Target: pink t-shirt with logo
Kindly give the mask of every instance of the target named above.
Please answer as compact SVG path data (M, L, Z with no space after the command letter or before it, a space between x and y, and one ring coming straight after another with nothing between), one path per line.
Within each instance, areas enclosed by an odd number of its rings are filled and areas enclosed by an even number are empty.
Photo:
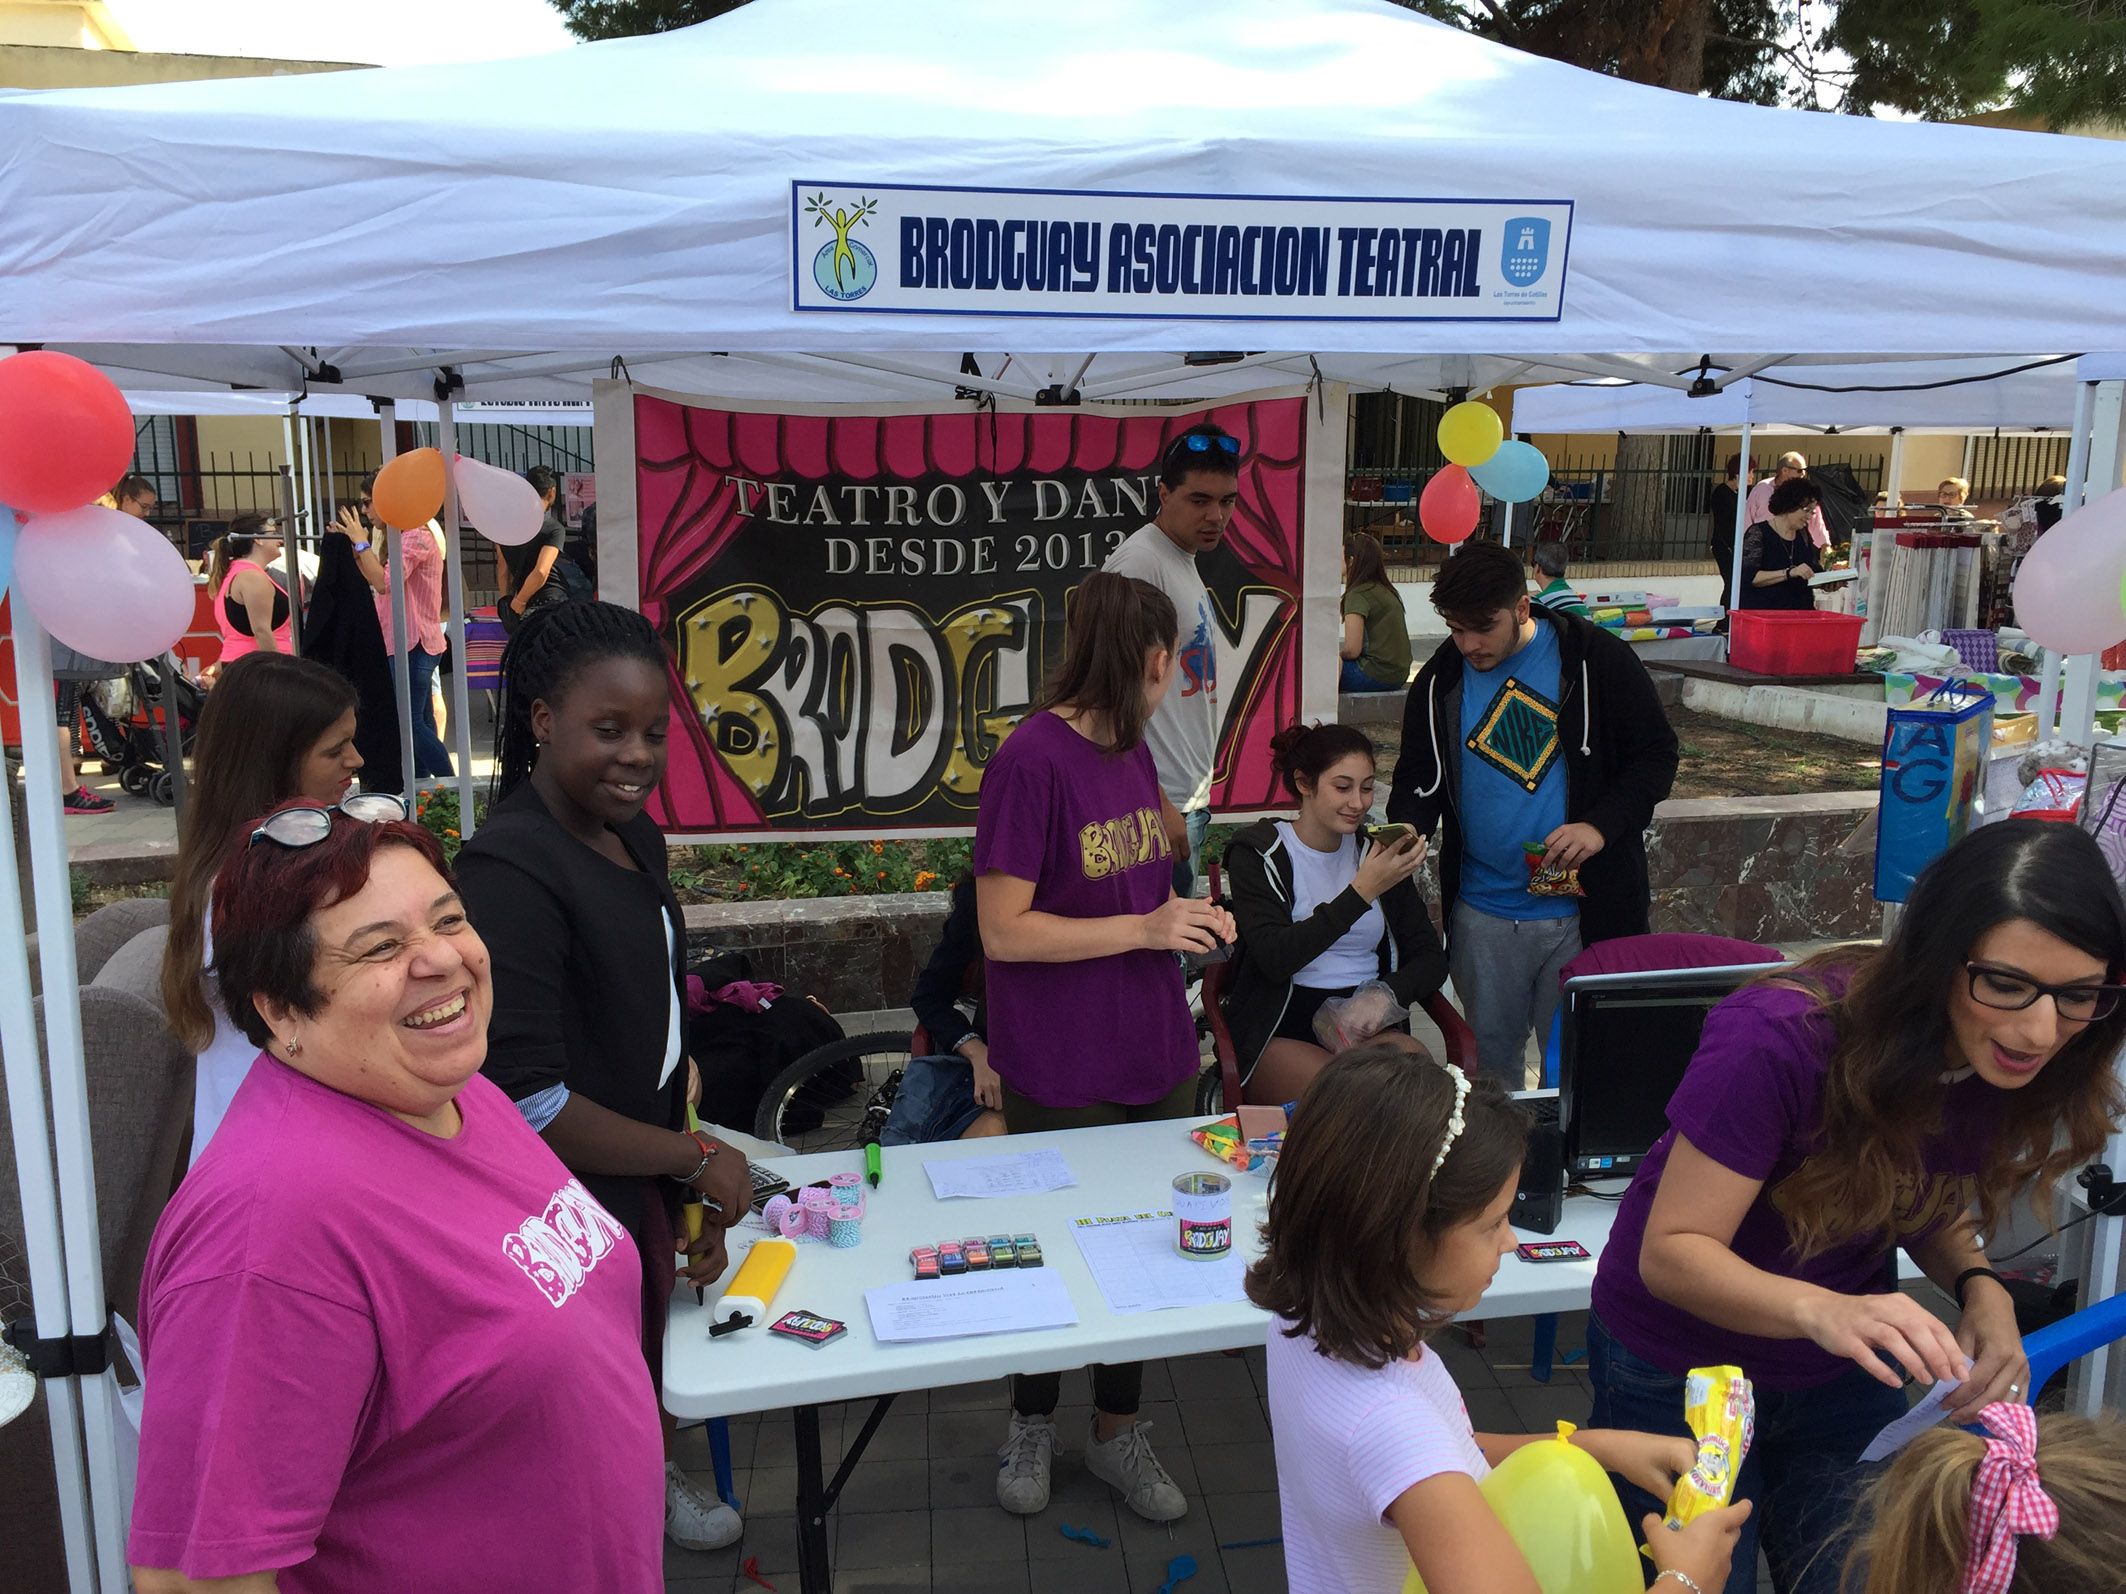
M203 1580L277 1569L282 1594L360 1594L502 1588L521 1594L662 1590L663 1467L656 1401L639 1345L640 1261L624 1231L570 1176L499 1088L476 1074L457 1097L464 1124L454 1139L440 1140L260 1054L206 1152L186 1176L156 1230L141 1293L146 1400L129 1559Z

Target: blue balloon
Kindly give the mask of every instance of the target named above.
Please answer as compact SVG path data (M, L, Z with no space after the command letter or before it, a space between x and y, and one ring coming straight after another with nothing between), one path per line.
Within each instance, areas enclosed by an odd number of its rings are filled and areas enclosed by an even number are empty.
M1470 475L1483 490L1495 499L1511 503L1530 501L1540 495L1548 484L1550 475L1547 461L1541 451L1526 441L1508 440L1486 462L1470 468Z
M0 502L0 594L4 594L11 582L17 536L19 529L15 509Z

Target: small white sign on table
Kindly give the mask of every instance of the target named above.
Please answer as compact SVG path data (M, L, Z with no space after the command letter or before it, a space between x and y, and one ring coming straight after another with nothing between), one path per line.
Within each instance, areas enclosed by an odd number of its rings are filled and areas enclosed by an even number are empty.
M1243 1259L1236 1250L1218 1258L1184 1257L1178 1251L1176 1221L1171 1212L1080 1218L1073 1221L1073 1236L1108 1305L1114 1313L1137 1313L1191 1306L1230 1304L1245 1300Z

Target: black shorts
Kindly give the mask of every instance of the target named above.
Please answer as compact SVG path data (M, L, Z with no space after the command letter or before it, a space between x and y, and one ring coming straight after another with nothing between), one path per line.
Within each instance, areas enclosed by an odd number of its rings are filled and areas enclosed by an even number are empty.
M1356 987L1339 989L1306 987L1295 984L1291 988L1287 1006L1272 1037L1301 1041L1318 1047L1321 1043L1313 1028L1314 1017L1324 1002L1349 996Z
M74 729L78 723L81 682L61 680L54 683L56 722L61 729Z

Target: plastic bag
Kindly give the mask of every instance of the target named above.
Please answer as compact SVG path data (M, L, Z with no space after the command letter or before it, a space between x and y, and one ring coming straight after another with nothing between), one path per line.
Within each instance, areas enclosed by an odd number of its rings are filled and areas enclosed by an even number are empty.
M1585 893L1578 876L1578 867L1549 866L1545 861L1548 849L1541 843L1523 843L1524 860L1529 874L1528 891L1532 897L1583 897Z
M1349 996L1324 1001L1313 1018L1313 1029L1321 1044L1333 1054L1366 1041L1382 1031L1407 1021L1410 1011L1398 1001L1390 987L1377 979L1357 986Z
M1703 1512L1724 1507L1731 1501L1736 1481L1754 1437L1754 1388L1737 1366L1691 1368L1686 1381L1685 1418L1699 1449L1692 1469L1677 1480L1665 1521L1670 1529L1681 1528Z

